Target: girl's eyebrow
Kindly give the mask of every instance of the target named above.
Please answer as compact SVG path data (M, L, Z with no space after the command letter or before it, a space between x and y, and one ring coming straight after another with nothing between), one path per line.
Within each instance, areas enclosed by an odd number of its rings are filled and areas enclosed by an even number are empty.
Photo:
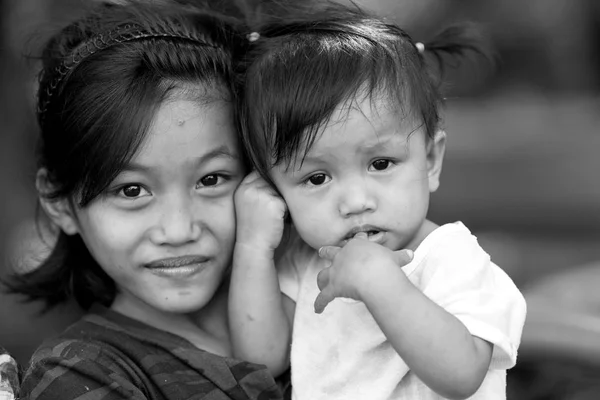
M217 158L229 158L237 160L240 158L237 152L232 151L227 145L222 145L215 149L214 149L207 153L199 157L199 164L205 163L209 160Z
M226 145L222 145L202 155L197 158L196 164L200 165L217 158L226 158L235 160L239 160L240 158L237 152L233 151ZM129 162L123 169L123 171L134 172L146 172L153 169L152 166L145 165L133 162Z

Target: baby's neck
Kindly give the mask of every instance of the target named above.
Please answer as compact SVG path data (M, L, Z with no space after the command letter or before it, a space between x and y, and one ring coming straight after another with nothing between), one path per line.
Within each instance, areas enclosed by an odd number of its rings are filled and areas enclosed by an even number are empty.
M420 228L413 238L406 246L406 248L415 251L418 247L429 234L440 226L429 220L425 220L422 224Z

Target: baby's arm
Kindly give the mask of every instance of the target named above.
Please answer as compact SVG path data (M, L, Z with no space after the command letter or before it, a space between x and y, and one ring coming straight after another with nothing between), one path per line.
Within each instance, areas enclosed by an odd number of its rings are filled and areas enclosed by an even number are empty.
M382 246L358 238L350 241L343 249L329 247L319 252L321 256L332 260L332 266L319 274L319 286L322 290L314 306L319 313L329 301L336 297L348 297L363 301L392 346L415 374L428 386L442 396L452 399L468 398L475 393L483 381L491 361L492 345L482 339L472 336L463 324L454 316L432 301L408 280L401 268L406 262L405 252L394 252Z
M363 300L376 321L394 348L415 374L434 391L450 399L461 399L469 397L475 393L483 381L491 361L492 347L490 343L471 335L462 322L432 301L426 296L407 279L403 272L397 269L384 279L373 280L371 288L363 293Z
M236 205L237 233L233 259L233 267L229 295L229 320L234 357L252 362L266 365L275 377L285 371L289 365L289 349L291 334L291 320L287 315L292 312L293 302L281 293L274 263L274 252L281 239L283 231L283 220L286 209L284 202L268 185L263 179L252 173L242 183L236 193Z

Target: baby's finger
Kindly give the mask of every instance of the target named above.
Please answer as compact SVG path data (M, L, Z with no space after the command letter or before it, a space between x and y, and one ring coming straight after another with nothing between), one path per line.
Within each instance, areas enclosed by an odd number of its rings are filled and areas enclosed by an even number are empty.
M242 183L247 184L249 184L260 178L260 176L257 171L253 171L244 177Z
M333 259L341 249L340 247L334 246L324 246L319 249L318 253L319 257L329 260L333 260Z
M407 249L402 249L404 250L395 251L394 254L395 262L401 267L402 267L409 263L413 260L414 254L413 250Z
M326 268L322 270L318 274L317 278L317 282L319 290L323 290L329 283L329 274L330 268Z
M357 232L353 238L354 239L359 239L368 240L368 234L365 232Z
M335 296L332 295L329 289L329 286L319 293L315 301L314 306L315 313L320 314L323 312L326 307L331 301L335 299Z

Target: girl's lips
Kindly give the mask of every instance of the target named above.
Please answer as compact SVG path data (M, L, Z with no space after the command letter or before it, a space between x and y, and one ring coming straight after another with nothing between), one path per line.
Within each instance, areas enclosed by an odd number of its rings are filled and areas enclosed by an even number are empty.
M210 258L204 256L194 255L192 256L187 256L161 259L145 264L144 268L151 272L152 274L163 277L176 278L181 279L190 277L200 272L206 268Z
M206 263L199 263L197 264L190 264L183 266L178 267L158 268L149 268L148 270L153 274L162 277L182 279L189 278L199 273L207 267Z
M200 264L206 262L209 258L204 256L198 255L190 255L188 256L174 257L155 260L144 265L145 268L153 269L157 269L176 268L183 267L194 264Z

